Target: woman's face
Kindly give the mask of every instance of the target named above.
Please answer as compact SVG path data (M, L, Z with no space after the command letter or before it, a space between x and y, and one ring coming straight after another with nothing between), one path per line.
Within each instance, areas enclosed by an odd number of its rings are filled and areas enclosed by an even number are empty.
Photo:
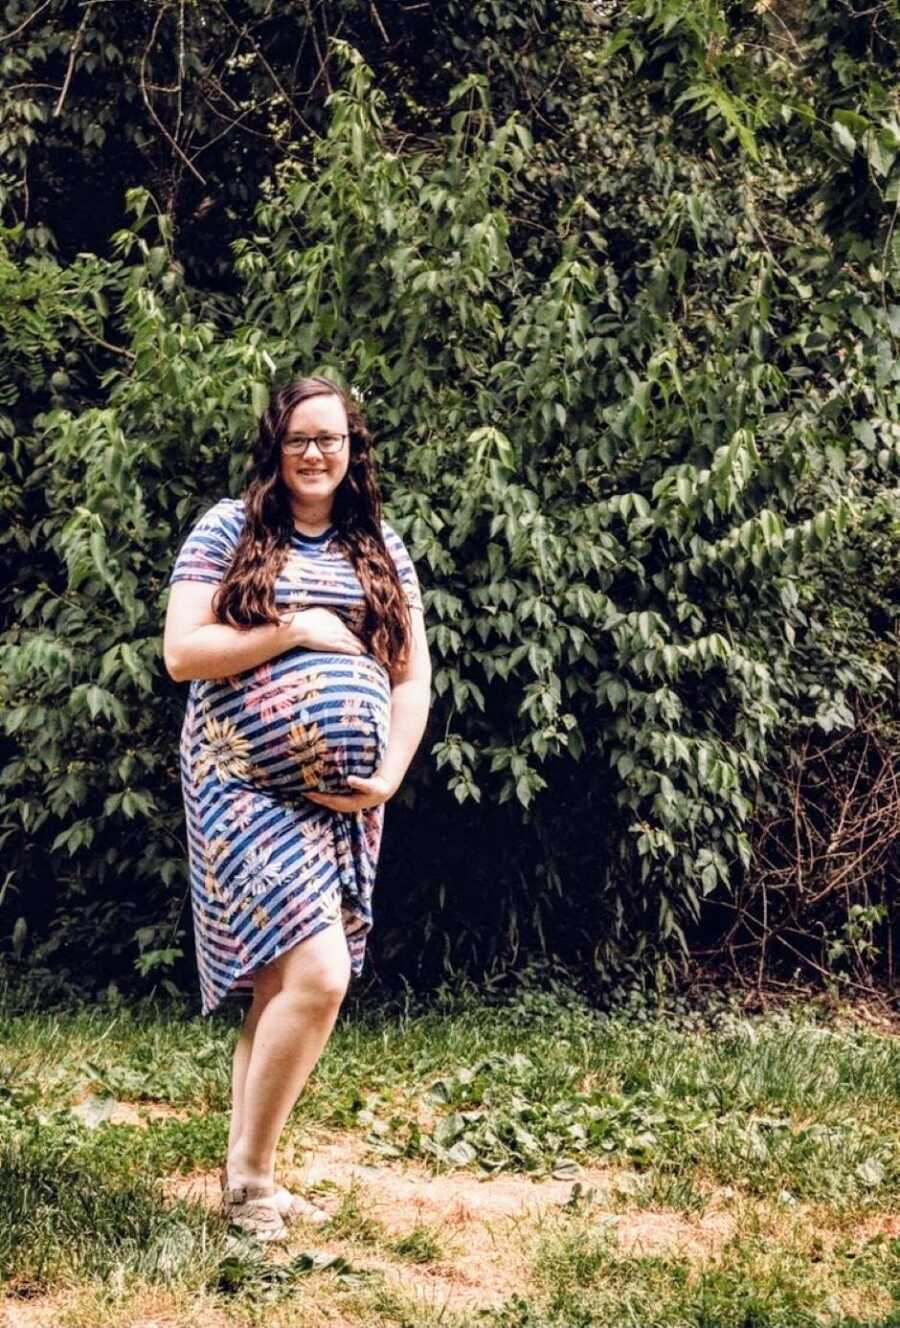
M350 446L348 423L345 409L339 397L333 394L312 397L299 403L291 413L282 443L280 474L295 510L300 509L316 518L328 516L334 493L349 468ZM310 444L304 454L294 453L284 447L290 439L301 436L313 438L327 434L344 435L340 450L332 455L323 454L316 444Z

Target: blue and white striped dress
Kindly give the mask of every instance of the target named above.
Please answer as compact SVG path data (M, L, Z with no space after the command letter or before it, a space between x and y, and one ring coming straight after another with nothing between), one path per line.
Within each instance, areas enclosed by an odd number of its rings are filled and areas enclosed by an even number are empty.
M295 647L261 665L231 677L192 681L181 736L180 755L196 948L203 1014L211 1012L229 993L252 990L252 972L339 918L346 936L354 977L362 971L367 936L372 927L372 896L383 826L384 804L353 813L336 812L304 798L302 789L349 792L346 775L370 776L382 762L389 734L391 691L388 671L370 654L354 655ZM354 631L365 603L362 586L332 527L316 537L295 532L289 557L274 589L278 610L325 607L337 612ZM178 553L170 579L221 582L246 519L242 500L221 499L197 521ZM385 520L381 529L411 606L423 607L417 574L404 543Z

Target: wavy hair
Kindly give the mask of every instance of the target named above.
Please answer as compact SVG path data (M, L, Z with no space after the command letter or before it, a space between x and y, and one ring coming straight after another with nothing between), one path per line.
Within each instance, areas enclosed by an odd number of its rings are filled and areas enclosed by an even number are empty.
M287 559L295 529L287 492L280 474L282 441L293 409L301 402L317 395L336 395L343 404L348 422L350 457L347 472L333 495L332 522L364 590L365 606L361 619L350 625L369 651L392 675L408 661L412 638L408 601L381 531L381 497L372 440L355 399L328 378L316 376L297 378L274 390L260 421L247 468L249 476L243 498L247 518L230 565L213 599L213 613L219 622L240 628L282 622L275 605L275 581Z

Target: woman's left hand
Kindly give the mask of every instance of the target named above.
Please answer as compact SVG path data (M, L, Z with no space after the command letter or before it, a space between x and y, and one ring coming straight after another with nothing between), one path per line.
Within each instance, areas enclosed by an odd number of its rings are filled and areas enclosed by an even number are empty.
M377 772L369 778L348 776L347 781L357 792L347 795L304 791L304 796L318 804L339 812L353 812L377 806L389 800L397 790L397 786Z

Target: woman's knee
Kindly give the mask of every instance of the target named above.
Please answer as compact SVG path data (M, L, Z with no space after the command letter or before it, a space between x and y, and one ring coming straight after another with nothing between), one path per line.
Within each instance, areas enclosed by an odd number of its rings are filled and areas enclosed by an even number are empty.
M307 1006L311 1002L325 1008L339 1007L346 994L351 975L350 957L343 929L340 925L326 928L297 944L278 961L282 990Z
M288 991L300 1002L307 1006L311 1003L325 1011L329 1011L338 1008L343 1001L349 984L350 972L349 960L345 963L334 960L330 962L306 966L301 972L294 974L282 989Z

